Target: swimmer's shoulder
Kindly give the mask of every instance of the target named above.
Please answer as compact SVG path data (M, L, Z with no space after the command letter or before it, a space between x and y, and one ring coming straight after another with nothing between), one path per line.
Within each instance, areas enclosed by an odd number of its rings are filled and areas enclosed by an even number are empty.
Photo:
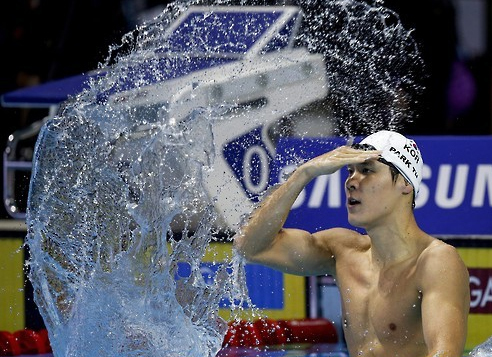
M439 239L428 236L432 239L429 240L427 245L419 256L417 265L419 269L424 272L435 271L441 271L442 269L459 270L466 270L466 267L458 252L455 247Z
M424 260L439 258L451 256L458 256L457 250L449 244L441 240L431 236L427 235L426 243L425 241L424 244L425 246L421 254L421 259Z
M370 238L366 235L361 234L354 230L343 228L332 228L312 234L318 240L320 244L326 247L335 254L341 252L347 252L348 250L367 251L371 246Z

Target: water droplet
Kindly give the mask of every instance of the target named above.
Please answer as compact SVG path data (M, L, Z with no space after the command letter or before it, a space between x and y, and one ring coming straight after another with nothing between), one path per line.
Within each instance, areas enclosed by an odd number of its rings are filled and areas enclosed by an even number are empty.
M163 37L170 25L195 0L171 4L156 20L141 27L136 38L130 33L122 39L134 51L116 57L115 63L106 63L101 67L112 69L103 76L93 79L87 89L66 103L58 115L47 122L39 136L36 164L42 169L33 173L28 216L31 280L43 302L41 309L50 330L56 355L66 355L67 341L92 341L78 350L88 356L98 355L99 348L114 344L122 348L157 349L153 355L167 355L163 340L196 356L213 355L210 346L220 346L224 328L213 309L225 292L234 310L241 312L248 301L243 261L233 257L232 272L220 267L214 284L204 278L200 269L200 261L212 238L210 233L217 218L213 205L216 199L204 191L203 180L214 159L215 151L211 126L222 113L233 111L229 106L180 112L179 103L168 101L155 103L149 87L193 64L193 54L185 50L201 48L216 54L218 46L228 46L238 53L245 48L242 43L207 43L191 36L176 44ZM296 43L325 57L330 90L324 103L335 103L333 117L338 118L336 134L370 131L382 127L390 129L413 116L407 106L394 106L394 102L409 102L417 87L413 78L414 62L419 64L411 37L403 27L391 25L390 31L381 31L381 14L390 14L385 8L377 11L367 3L343 0L326 2L323 8L313 9L309 0L302 3L306 18ZM207 98L214 105L230 94L222 82L210 87ZM258 72L254 85L267 89L276 79ZM214 21L215 14L210 12L187 26L198 31L200 22ZM200 98L201 84L196 82L185 100ZM300 69L301 75L312 77L315 68L308 64ZM179 47L180 59L165 56L172 46ZM277 108L267 108L275 116L283 113ZM180 338L162 338L170 333L178 334ZM112 327L116 325L125 333L114 333ZM346 302L350 304L350 289L346 289ZM168 251L167 239L169 235L172 250ZM162 59L174 64L167 68Z

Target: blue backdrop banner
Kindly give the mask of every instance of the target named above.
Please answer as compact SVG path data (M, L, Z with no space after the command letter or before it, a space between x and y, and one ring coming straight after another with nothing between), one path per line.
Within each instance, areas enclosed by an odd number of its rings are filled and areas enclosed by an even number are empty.
M414 138L422 153L424 164L422 184L416 202L415 216L420 227L430 234L442 236L469 236L492 235L492 137L441 137L423 136ZM332 227L342 227L353 228L348 224L345 203L344 183L348 172L343 169L331 176L321 176L313 180L299 196L288 219L286 226L301 228L312 232ZM279 142L276 159L271 166L271 182L281 182L287 173L302 162L346 143L341 138L313 138L311 139L286 139Z

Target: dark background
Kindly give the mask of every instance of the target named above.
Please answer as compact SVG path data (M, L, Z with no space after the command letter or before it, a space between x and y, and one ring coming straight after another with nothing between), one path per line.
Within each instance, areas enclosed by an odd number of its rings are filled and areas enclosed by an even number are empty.
M489 0L385 0L384 5L396 11L405 27L414 29L414 36L419 46L429 74L424 83L426 90L420 101L416 119L404 129L407 134L430 135L492 135L491 101L492 5ZM3 64L0 68L0 94L21 88L94 70L107 58L110 45L119 43L122 35L135 28L143 12L165 6L166 1L150 0L17 0L5 2L0 13L0 42ZM2 153L9 134L45 117L49 112L43 109L9 108L0 107L0 140ZM476 23L483 23L479 34L483 42L480 51L470 51L466 33ZM0 204L0 219L9 218L4 208ZM480 11L475 13L468 8L481 3ZM270 5L275 0L258 0Z

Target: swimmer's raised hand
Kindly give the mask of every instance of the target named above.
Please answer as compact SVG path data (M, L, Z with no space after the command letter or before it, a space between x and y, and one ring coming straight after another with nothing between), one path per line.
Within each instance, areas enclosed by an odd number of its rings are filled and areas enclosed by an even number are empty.
M331 151L316 157L310 160L299 167L304 173L310 177L315 177L321 175L332 174L345 166L359 164L369 160L376 160L381 156L381 151L375 150L371 150L367 151L353 148L349 146L341 146Z

